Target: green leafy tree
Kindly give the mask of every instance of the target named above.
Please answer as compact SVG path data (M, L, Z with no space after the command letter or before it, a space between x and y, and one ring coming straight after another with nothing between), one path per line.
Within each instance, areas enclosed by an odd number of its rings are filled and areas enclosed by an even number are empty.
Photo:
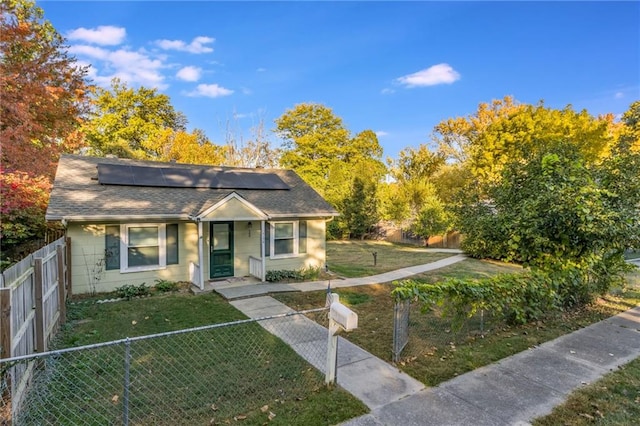
M225 147L215 145L211 143L202 130L196 129L191 133L166 128L154 137L145 141L145 150L150 153L153 153L153 158L160 161L175 161L181 163L195 164L222 165L225 161Z
M362 237L378 219L378 186L386 174L386 167L381 160L382 149L375 133L370 130L365 130L352 137L339 118L328 108L319 104L301 104L288 111L276 120L276 132L285 141L280 161L282 166L293 169L308 183L321 194L343 215L329 224L329 237L340 238L345 234ZM368 218L359 213L364 206L370 210ZM367 192L366 197L361 198L362 190Z
M638 246L639 234L638 217L640 202L637 178L640 173L640 162L633 148L637 142L638 103L625 114L622 125L615 125L609 117L592 118L586 112L576 113L569 108L558 111L539 106L521 108L485 127L484 134L477 137L485 160L474 162L476 185L467 185L467 195L459 205L459 225L465 236L462 247L472 255L518 261L534 270L543 271L557 287L558 296L564 306L587 303L596 294L607 291L613 284L622 282L622 273L628 268L623 258L624 249ZM472 152L468 160L473 163L476 153Z
M398 224L410 228L414 233L417 229L426 230L417 223L422 210L426 209L427 204L432 207L437 203L443 212L446 208L438 196L438 192L434 183L441 170L445 167L445 158L442 154L431 151L428 146L423 144L416 148L406 148L399 152L399 158L395 161L391 161L391 175L395 181L393 185L395 192L386 192L387 199L383 202L385 209L384 217L392 218ZM426 238L434 233L417 232ZM423 222L427 219L423 215Z
M159 155L156 149L156 140L166 128L175 131L185 131L186 125L186 117L181 113L176 111L172 105L168 96L158 93L157 89L151 89L143 87L136 89L130 88L118 79L113 79L110 89L95 88L93 92L93 107L82 129L92 154L100 156L111 154L124 158L158 159Z
M619 240L623 243L622 249L640 249L640 243L640 101L635 101L622 118L622 126L617 142L613 148L611 156L604 160L598 171L596 178L606 190L605 195L608 208L618 212L624 220L616 225L623 228L622 234L627 236Z
M0 151L1 167L3 172L22 171L34 176L44 175L52 179L60 152L72 152L76 147L76 138L70 137L79 126L80 118L87 108L86 68L77 65L76 59L68 54L62 37L44 17L44 12L31 0L7 0L0 3L0 100Z
M425 246L430 236L441 235L450 229L452 224L451 215L446 207L437 196L429 196L423 200L422 205L415 221L411 228L413 233L425 239Z
M344 200L343 212L344 220L350 237L355 238L364 238L371 229L378 221L378 202L376 194L376 185L370 180L364 179L357 175L353 180L352 187L349 196Z
M349 131L345 128L341 118L337 117L330 108L319 104L303 103L286 112L276 120L276 134L284 140L282 155L280 159L281 166L295 170L301 177L322 195L326 192L329 171L333 163L342 160L345 148L350 140Z
M538 153L545 152L561 142L571 143L584 156L584 160L589 164L597 163L609 155L614 139L612 131L613 116L592 117L587 111L576 112L569 106L561 110L545 107L542 102L536 105L519 104L510 97L506 97L502 100L494 100L489 104L481 103L476 113L467 117L460 117L443 121L436 126L434 137L439 144L439 153L454 163L462 165L469 170L468 178L464 185L473 187L481 192L489 184L500 178L502 169L506 163L518 160L525 160Z

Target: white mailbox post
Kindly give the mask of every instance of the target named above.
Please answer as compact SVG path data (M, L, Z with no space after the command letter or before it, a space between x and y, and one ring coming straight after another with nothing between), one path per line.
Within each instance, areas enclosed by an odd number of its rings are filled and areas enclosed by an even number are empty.
M357 328L358 318L357 314L339 302L339 296L332 292L329 314L328 342L327 355L327 364L325 381L328 385L335 383L337 366L337 353L338 337L336 334L341 328L346 331L350 331Z

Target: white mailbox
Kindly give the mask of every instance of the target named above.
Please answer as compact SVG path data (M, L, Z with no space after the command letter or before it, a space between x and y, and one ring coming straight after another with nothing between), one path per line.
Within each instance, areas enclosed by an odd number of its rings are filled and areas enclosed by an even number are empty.
M334 320L338 324L346 331L350 331L357 328L358 322L358 315L347 307L338 302L333 302L330 306L330 318Z

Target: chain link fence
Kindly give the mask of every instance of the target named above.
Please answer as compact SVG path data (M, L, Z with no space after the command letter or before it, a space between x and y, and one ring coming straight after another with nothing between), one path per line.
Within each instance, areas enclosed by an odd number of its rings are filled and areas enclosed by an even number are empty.
M449 315L445 315L443 309L437 308L427 312L422 312L420 303L409 300L396 301L394 311L392 361L397 362L402 362L426 355L431 356L445 349L450 349L462 343L481 337L504 324L493 318L489 311L481 310L469 317L463 318L453 318Z
M318 319L326 316L326 308L255 320L245 320L55 351L0 361L0 391L2 395L0 414L13 420L13 425L81 424L86 425L120 424L127 425L225 424L241 419L262 425L282 410L301 409L290 407L324 386L324 376L321 372L326 361L326 330L306 318L303 314L312 315ZM11 381L16 370L33 369L30 381L21 390ZM304 345L305 341L316 341L319 335L325 345ZM302 346L289 346L288 341L302 342Z

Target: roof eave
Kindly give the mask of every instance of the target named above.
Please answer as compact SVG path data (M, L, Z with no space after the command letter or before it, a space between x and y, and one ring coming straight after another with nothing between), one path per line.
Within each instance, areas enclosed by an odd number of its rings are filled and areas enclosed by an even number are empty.
M314 213L289 213L269 214L269 218L285 218L300 217L308 218L331 217L336 217L341 215L337 212L316 212Z
M144 215L66 215L62 216L58 215L46 215L45 218L48 221L84 222L113 221L133 221L156 220L193 220L186 214L175 215L157 214L158 215L149 214Z

